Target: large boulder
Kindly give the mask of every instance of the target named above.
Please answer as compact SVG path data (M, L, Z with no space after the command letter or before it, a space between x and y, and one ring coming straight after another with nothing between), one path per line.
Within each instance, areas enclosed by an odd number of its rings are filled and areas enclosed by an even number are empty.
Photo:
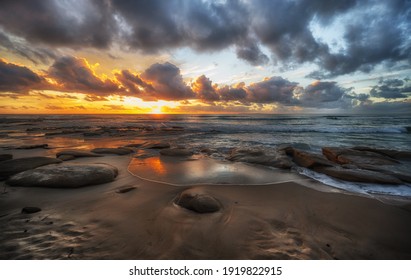
M398 161L394 159L384 155L370 151L364 151L347 148L329 147L324 147L322 150L324 156L325 156L330 160L339 164L352 164L356 165L360 164L379 165L391 165L399 163Z
M116 167L102 163L98 163L94 164L78 164L51 166L47 166L25 171L17 174L9 178L6 182L9 185L14 186L37 187L64 188L76 188L91 185L95 185L113 181L118 174L118 171Z
M374 171L369 170L357 169L347 169L340 167L316 167L314 170L332 177L346 181L355 182L371 183L382 184L391 184L395 185L403 183L402 181L395 177L390 175Z
M102 154L109 154L124 155L132 153L133 151L132 149L124 147L121 147L117 148L96 148L90 151L93 153Z
M292 149L291 151L287 151L287 154L289 154L292 156L293 160L297 165L308 168L313 169L318 167L322 167L326 166L330 167L336 165L332 162L331 162L322 156L320 155L314 154L296 149Z
M24 158L14 159L2 161L0 163L0 178L6 178L15 174L42 166L52 164L59 163L63 162L60 160L55 158L45 157L28 157Z
M160 150L160 154L164 156L179 157L188 157L194 154L193 153L193 152L187 149L183 148L166 148Z
M192 190L187 190L182 192L178 198L173 202L178 205L189 210L199 213L210 213L219 211L222 207L219 201L213 197L207 194L201 193L197 193Z

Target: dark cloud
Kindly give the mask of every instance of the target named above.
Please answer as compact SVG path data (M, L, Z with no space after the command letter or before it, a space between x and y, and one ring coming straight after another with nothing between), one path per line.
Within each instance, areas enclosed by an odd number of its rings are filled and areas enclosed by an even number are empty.
M22 57L26 58L32 62L36 64L41 63L47 63L56 57L55 51L53 51L49 48L43 47L32 46L24 40L18 40L8 35L0 29L0 46L6 50L14 53Z
M110 1L97 1L93 0L85 1L79 1L71 0L65 1L43 0L24 0L18 1L6 0L1 2L0 17L0 25L6 30L12 33L25 38L31 42L44 43L54 46L83 47L90 46L100 48L104 48L109 46L116 32L114 21L110 7Z
M220 99L220 97L216 91L216 88L212 86L212 81L204 75L202 75L195 80L192 85L192 89L197 95L199 99L206 101L216 101Z
M252 65L263 65L268 64L269 60L268 56L263 53L255 42L247 42L247 43L243 45L239 45L236 50L237 57L238 57L247 61Z
M346 92L346 90L338 86L336 82L326 82L316 81L306 87L303 94L300 99L304 102L314 104L326 102L331 102L339 100Z
M4 0L0 12L0 27L9 34L15 35L43 47L32 45L25 47L15 41L0 36L3 46L34 61L45 61L50 55L44 46L79 48L83 47L108 48L114 43L119 44L124 48L146 52L168 51L173 48L188 47L201 52L215 51L230 48L236 50L237 56L253 65L259 65L268 63L268 56L261 51L260 46L268 47L275 62L285 65L294 65L304 63L313 63L319 66L318 71L310 76L320 78L331 77L358 71L369 72L378 64L393 68L398 62L411 61L411 40L409 34L411 27L411 3L407 0L385 0L381 1L365 0L330 1L314 0L290 0L278 1L264 0L246 1L234 0L218 1L196 0L191 1L171 0L132 1L128 0L88 0L83 1L29 0L16 1ZM336 23L339 24L343 33L339 43L343 46L338 50L332 50L332 43L321 41L311 28L314 23L326 29Z
M27 93L31 90L36 89L40 89L44 88L46 83L44 79L40 76L28 68L16 65L17 64L8 63L0 59L0 92L23 93Z
M70 56L65 56L57 59L48 70L48 76L56 80L59 84L59 89L65 91L92 93L103 95L113 94L119 91L118 85L112 81L108 79L104 81L95 75L85 59L81 59Z
M247 97L247 93L245 87L245 83L243 82L233 86L224 86L218 89L218 92L220 96L221 100L228 101L237 101L246 102Z
M141 74L141 77L145 82L150 84L154 90L151 92L146 93L147 95L137 96L144 99L151 98L165 100L178 100L195 98L195 94L184 82L182 76L178 67L168 62L162 64L158 63L152 65Z
M128 70L123 70L119 73L115 74L117 80L121 83L124 88L126 88L127 92L133 94L138 94L145 91L149 92L153 92L154 88L149 84L148 84L142 80L138 74L134 74L132 73Z
M372 88L370 92L371 96L381 98L393 99L402 98L406 98L410 95L411 91L411 84L407 81L409 80L391 79L387 79L389 80L380 80L378 85L377 85L373 87Z
M365 103L360 106L355 107L353 108L353 112L358 113L366 113L381 114L382 111L386 114L409 114L410 111L411 113L411 104L410 100L404 100L406 101L384 102L379 102Z
M297 101L294 96L294 91L297 87L298 83L288 81L288 80L281 77L272 77L266 79L262 82L254 83L247 87L249 93L248 98L249 102L262 103L273 103L277 102L286 105L294 105Z

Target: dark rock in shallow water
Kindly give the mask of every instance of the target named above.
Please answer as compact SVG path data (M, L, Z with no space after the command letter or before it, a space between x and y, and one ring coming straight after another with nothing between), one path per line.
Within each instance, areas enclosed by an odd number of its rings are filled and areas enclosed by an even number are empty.
M133 186L126 186L128 185L121 187L116 190L115 192L121 194L129 192L134 190L138 188Z
M91 152L99 154L109 154L124 155L132 153L133 151L132 149L120 147L121 148L96 148L91 151Z
M71 160L76 159L76 157L72 155L61 155L57 157L59 159L63 161L67 161Z
M24 207L21 212L21 213L28 214L36 213L41 211L41 208L37 207Z
M162 149L160 152L160 154L166 156L181 157L185 157L193 155L193 152L187 149L183 148L165 148L167 149Z
M59 159L47 157L28 157L26 158L13 159L0 162L0 177L8 177L17 173L36 168L38 167L55 163L59 163L63 162Z
M13 155L11 154L0 154L0 161L2 161L9 160L13 158Z
M325 166L334 166L336 165L325 158L323 156L306 152L296 149L291 149L293 150L287 152L287 154L291 154L294 162L300 166L312 169L316 167Z
M143 146L147 144L147 142L143 141L145 142L134 143L126 145L124 146L127 147L131 147L138 148Z
M289 158L286 155L284 151L276 151L275 153L267 154L263 150L241 149L233 149L227 159L231 161L252 163L253 164L257 164L274 167L278 168L287 169L292 168L293 164Z
M143 146L140 148L149 149L163 149L170 148L170 144L167 142L154 142L150 143L151 142L147 143Z
M189 210L199 213L210 213L219 211L221 209L221 205L219 201L213 197L207 194L200 193L196 193L191 190L187 190L182 192L178 198L174 202L178 205Z
M25 145L16 147L15 149L31 149L44 148L42 149L48 148L48 144L35 144L33 145Z
M63 155L68 155L76 157L102 157L102 155L86 151L80 150L64 150L57 153L56 156L59 157Z
M366 147L360 146L359 146L351 148L354 150L363 151L367 151L377 153L382 155L387 156L394 159L401 160L411 160L411 151L403 151L388 149L381 149Z
M356 165L359 164L382 165L391 165L399 163L399 162L389 157L385 156L381 154L370 151L362 151L346 148L328 147L324 147L322 150L323 154L330 160L339 164L352 164Z
M339 167L318 167L314 169L314 170L332 177L347 181L354 182L372 183L379 184L391 184L396 185L403 183L399 179L390 175L377 172L369 170L357 169L347 169Z
M113 181L118 174L117 168L107 164L100 163L96 164L73 164L69 165L47 166L25 171L15 175L9 178L6 183L12 186L41 187L60 188L76 188L91 185L95 185Z

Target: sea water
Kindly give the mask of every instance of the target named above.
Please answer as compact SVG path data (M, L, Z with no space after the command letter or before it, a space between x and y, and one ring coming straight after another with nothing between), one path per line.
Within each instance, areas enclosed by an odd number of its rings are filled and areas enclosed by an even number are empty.
M382 115L259 115L166 115L160 115L0 115L0 147L16 145L39 143L71 143L71 147L80 146L87 140L86 135L103 129L107 132L100 137L123 138L130 142L134 139L152 137L156 139L166 138L174 143L195 149L208 147L216 150L223 154L228 152L233 148L247 148L274 149L284 144L293 145L312 152L321 153L321 148L326 146L343 147L362 146L411 151L411 115L386 116ZM411 185L392 186L354 183L336 180L303 168L296 168L296 172L335 187L355 192L387 194L411 197ZM148 134L147 131L160 131L169 128L182 128L180 132L169 135L161 134Z

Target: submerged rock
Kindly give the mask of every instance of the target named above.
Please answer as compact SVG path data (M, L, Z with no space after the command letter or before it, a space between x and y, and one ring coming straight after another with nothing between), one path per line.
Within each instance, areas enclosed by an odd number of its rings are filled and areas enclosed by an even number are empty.
M170 144L167 142L149 142L142 146L141 147L141 148L148 149L165 149L170 148Z
M24 171L9 178L6 182L8 185L15 186L38 187L63 188L76 188L91 185L95 185L113 181L118 174L118 171L116 167L102 163L94 164L77 164L41 167L31 170Z
M11 154L0 154L0 161L2 161L9 160L13 158L13 155Z
M216 199L208 194L198 193L193 192L193 190L187 190L182 192L178 198L174 202L178 205L189 210L199 213L211 213L219 211L222 207L220 202Z
M129 154L133 152L133 150L125 147L121 147L117 148L96 148L92 150L91 151L91 152L99 154L109 154L124 155Z
M57 163L63 162L59 159L47 157L27 157L25 158L14 159L2 161L0 163L0 177L5 178L24 171L36 168L42 166Z
M187 149L183 148L165 148L160 151L160 154L165 156L180 157L187 157L193 155L193 152Z
M37 207L27 206L29 207L24 207L21 211L21 213L28 214L36 213L41 211L41 208Z
M403 151L388 149L380 149L367 147L361 146L351 148L354 150L363 151L367 151L376 153L390 157L394 159L401 160L411 160L411 151Z
M285 169L289 169L294 165L291 161L287 156L284 151L277 151L274 153L266 154L263 150L247 149L233 149L227 159L231 161L252 163L253 164L258 164L268 166Z
M48 144L34 144L32 145L24 145L16 147L15 149L33 149L42 148L44 149L48 148Z
M82 150L64 150L57 153L56 156L59 157L63 155L68 155L76 157L102 157L102 155L86 151Z

